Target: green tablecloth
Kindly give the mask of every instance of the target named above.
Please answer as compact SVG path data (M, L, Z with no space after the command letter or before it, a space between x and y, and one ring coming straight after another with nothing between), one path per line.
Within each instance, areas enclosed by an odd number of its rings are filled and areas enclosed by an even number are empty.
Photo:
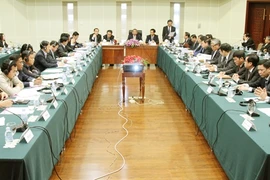
M68 118L65 120L65 114L67 110L62 101L58 101L59 106L55 109L49 107L50 118L46 121L38 121L33 123L29 123L29 127L38 126L42 126L48 130L52 139L53 152L58 159L61 151L75 124L80 111L84 104L92 87L100 68L102 64L102 49L98 48L94 56L83 69L83 72L78 73L82 76L75 76L75 85L67 85L65 89L69 90L67 95L61 95L57 96L57 99L63 99L66 103L68 107ZM48 139L45 133L40 130L32 128L31 129L34 135L34 137L29 144L24 143L20 143L13 149L3 149L4 143L4 137L5 127L0 127L0 179L22 179L45 180L50 178L53 169L53 165L51 161L51 156ZM18 124L20 123L19 118L13 115L5 115L6 123L12 121ZM14 138L19 138L21 133L16 133ZM54 164L58 161L54 158Z
M240 115L246 112L247 108L239 105L239 101L243 101L243 97L250 97L255 95L246 92L243 96L235 96L236 103L229 103L224 97L213 94L207 94L207 90L208 86L202 82L203 78L197 76L191 72L185 72L185 66L177 61L174 55L170 54L161 47L159 47L158 54L158 65L164 72L167 76L171 84L175 90L182 99L186 106L190 111L195 121L217 158L227 175L231 179L239 180L270 179L270 162L269 158L270 152L270 143L269 139L270 135L270 128L269 126L270 118L257 110L261 117L256 117L254 122L258 130L259 131L247 131L241 125L244 120ZM261 104L257 103L257 108L270 107L270 104ZM229 110L221 117L222 113L226 111Z
M20 52L20 50L13 50L12 49L11 54L4 53L0 53L0 68L2 64L2 63L12 55L15 54L19 54Z

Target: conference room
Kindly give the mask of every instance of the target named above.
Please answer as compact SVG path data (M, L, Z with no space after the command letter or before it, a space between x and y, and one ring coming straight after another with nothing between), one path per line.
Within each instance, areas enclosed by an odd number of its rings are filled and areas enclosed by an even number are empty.
M268 179L270 146L267 140L269 136L270 113L270 62L269 58L270 48L270 3L266 0L205 0L201 1L191 0L168 1L164 0L136 0L124 1L108 0L104 1L90 0L67 1L63 0L3 0L1 4L0 19L0 87L1 91L0 112L0 179L239 179Z

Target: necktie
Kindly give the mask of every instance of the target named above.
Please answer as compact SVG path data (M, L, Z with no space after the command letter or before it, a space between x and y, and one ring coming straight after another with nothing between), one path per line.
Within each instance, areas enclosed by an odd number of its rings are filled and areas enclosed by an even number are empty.
M248 73L247 80L249 80L251 72L248 70Z
M51 53L54 59L55 59L54 53L51 49Z
M217 51L213 51L215 52L213 53L211 59L213 59L214 58Z
M151 36L151 41L153 41L153 36Z
M168 27L169 34L171 31L171 27Z
M265 80L265 87L267 90L268 82L269 82L266 78Z

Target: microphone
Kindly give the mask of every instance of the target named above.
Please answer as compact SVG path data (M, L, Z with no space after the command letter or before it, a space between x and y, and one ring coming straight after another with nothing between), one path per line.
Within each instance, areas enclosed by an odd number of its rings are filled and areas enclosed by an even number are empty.
M1 109L5 110L10 113L16 116L21 120L22 124L16 125L13 130L16 129L17 132L23 132L28 128L28 124L26 124L20 116L12 112L5 108L1 108L0 106Z
M200 63L196 64L192 72L194 73L198 72L197 71L196 72L197 68L201 65L199 64Z
M209 74L210 77L209 78L208 85L214 87L216 87L216 85L211 82L214 80L215 76L214 74Z

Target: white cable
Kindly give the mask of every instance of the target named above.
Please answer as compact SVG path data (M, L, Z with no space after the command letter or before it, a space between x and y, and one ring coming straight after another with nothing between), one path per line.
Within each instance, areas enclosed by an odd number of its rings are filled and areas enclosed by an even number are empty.
M123 161L122 166L119 168L115 170L103 175L96 178L94 180L100 179L113 174L121 170L125 165L125 159L124 157L117 149L118 144L125 139L128 135L129 134L127 129L125 127L126 123L127 125L128 119L122 115L121 114L122 110L123 111L122 103L120 102L122 102L121 100L118 104L118 105L120 108L119 112L118 110L118 115L124 119L126 120L124 124L123 123L122 128L126 131L126 135L119 140L115 145L114 148L116 152L120 155Z

